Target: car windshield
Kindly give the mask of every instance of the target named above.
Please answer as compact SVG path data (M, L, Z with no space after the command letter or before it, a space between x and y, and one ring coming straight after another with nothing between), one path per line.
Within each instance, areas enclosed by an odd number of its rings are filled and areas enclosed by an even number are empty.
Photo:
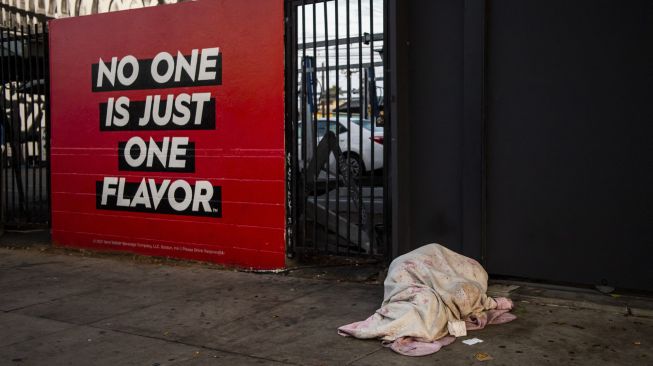
M338 125L335 120L329 120L329 129L337 134L343 133L347 131L347 122L348 122L346 117L339 118L340 124ZM327 120L323 119L319 119L317 122L317 135L322 137L325 133L327 128ZM369 119L364 119L362 125L363 128L371 132L372 124ZM360 119L356 117L350 117L350 122L355 126L351 126L352 129L359 128L355 125L360 125ZM373 131L376 133L383 133L384 131L383 127L375 126ZM299 125L299 132L301 137L301 131L303 123L300 120Z
M369 120L363 120L363 128L364 128L371 131L372 125L371 121ZM376 126L374 127L374 131L375 133L382 132L380 133L384 132L384 131L383 127Z
M371 121L368 119L364 119L362 123L362 127L369 131L371 131L372 125ZM383 127L375 126L374 128L374 132L377 133L382 133L384 132ZM352 117L351 120L352 123L360 124L360 119L356 117ZM342 118L341 121L346 124L346 117L343 122Z
M339 124L334 120L330 120L328 123L329 130L337 134L345 133L348 129L341 124L343 123ZM317 128L317 136L320 137L325 135L327 128L327 120L318 120L316 124ZM298 131L300 138L302 135L303 122L300 121L298 127Z

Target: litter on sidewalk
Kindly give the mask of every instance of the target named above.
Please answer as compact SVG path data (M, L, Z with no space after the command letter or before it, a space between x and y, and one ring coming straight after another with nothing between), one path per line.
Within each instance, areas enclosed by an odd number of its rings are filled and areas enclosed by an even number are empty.
M489 361L493 359L493 357L486 353L477 353L476 352L475 357L478 361Z
M467 345L474 345L478 343L482 343L484 341L478 338L472 338L470 339L466 339L461 342Z
M438 244L428 244L397 258L391 264L385 282L384 300L380 308L366 320L345 325L337 329L340 335L364 339L381 339L384 345L401 354L411 356L421 356L437 352L441 348L454 342L456 337L451 332L460 335L464 333L458 329L457 322L465 322L465 331L481 329L488 324L502 324L516 319L515 315L509 313L513 306L512 300L503 297L493 298L486 295L488 274L478 262L454 252Z

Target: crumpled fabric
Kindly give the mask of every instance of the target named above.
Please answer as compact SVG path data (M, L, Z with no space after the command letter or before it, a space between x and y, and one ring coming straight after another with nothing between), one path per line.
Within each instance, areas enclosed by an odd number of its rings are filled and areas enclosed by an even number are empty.
M410 356L422 356L436 352L454 341L455 337L450 336L447 325L451 321L465 321L466 329L471 330L481 329L488 324L500 324L515 320L515 316L509 312L513 305L509 299L503 298L494 299L486 295L488 274L477 261L454 252L438 244L429 244L396 258L390 266L384 285L384 299L380 308L366 320L345 325L337 329L340 335L366 339L380 339L388 347L398 353Z
M423 356L438 352L441 348L455 342L455 336L446 336L437 341L429 342L423 342L411 337L402 337L392 342L387 342L384 346L391 348L394 352L408 356Z

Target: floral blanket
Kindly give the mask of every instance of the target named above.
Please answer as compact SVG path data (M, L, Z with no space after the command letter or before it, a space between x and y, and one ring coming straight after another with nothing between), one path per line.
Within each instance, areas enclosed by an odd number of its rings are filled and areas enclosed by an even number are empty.
M478 262L454 252L438 244L428 244L397 258L392 263L384 283L384 299L380 308L366 320L345 325L338 329L339 334L364 339L381 339L386 346L401 354L412 356L420 356L436 352L442 347L452 343L455 339L449 332L454 332L456 336L466 335L466 330L480 329L489 324L500 324L515 320L515 316L509 312L514 304L507 298L492 298L486 295L488 274Z

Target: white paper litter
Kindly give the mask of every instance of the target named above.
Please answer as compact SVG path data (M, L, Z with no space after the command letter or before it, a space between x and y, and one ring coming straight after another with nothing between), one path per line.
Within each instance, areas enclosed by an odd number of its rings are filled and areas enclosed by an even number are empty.
M464 340L461 342L467 345L472 345L483 342L483 340L476 338L472 338L470 339Z

